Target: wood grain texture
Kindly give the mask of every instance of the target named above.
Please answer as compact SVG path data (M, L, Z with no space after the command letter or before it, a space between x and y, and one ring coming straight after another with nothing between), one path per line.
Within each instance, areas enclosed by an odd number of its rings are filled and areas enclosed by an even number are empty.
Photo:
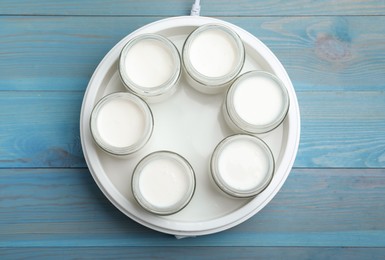
M302 117L302 132L300 148L295 167L384 167L385 163L384 133L385 101L383 92L385 79L384 67L385 39L385 20L381 17L291 17L289 18L231 18L227 20L247 30L265 42L274 52L285 66L297 91ZM89 80L97 64L113 45L128 33L149 22L159 19L159 17L141 18L114 17L100 19L96 17L0 17L0 21L5 25L0 38L5 50L0 55L0 89L3 90L0 116L4 124L3 128L6 132L2 134L5 138L1 141L2 159L2 167L72 167L85 166L79 146L78 123L82 96ZM65 126L57 126L57 114L68 119ZM45 95L44 90L55 91L76 91L64 95L55 93ZM25 126L33 125L36 137L25 132ZM15 93L14 90L43 91L30 94L26 92ZM9 119L14 118L15 113L22 124ZM20 104L25 104L29 109L24 109ZM35 113L41 121L37 122ZM49 107L46 114L42 111ZM377 22L377 26L369 25ZM58 98L63 99L56 104Z
M384 91L385 69L385 16L369 17L353 17L236 17L232 18L224 17L223 19L244 28L266 44L280 60L288 72L297 91L342 91L346 90L369 91ZM84 91L91 76L98 63L111 48L126 35L148 23L161 19L161 17L61 17L51 16L47 17L34 16L30 17L0 17L0 43L2 47L0 54L0 90L71 90Z
M178 240L171 236L155 232L136 223L117 210L99 190L86 167L81 150L79 132L79 118L81 102L88 82L98 63L111 48L126 35L146 24L163 18L189 14L193 0L138 1L130 0L92 1L58 0L1 0L0 5L0 259L46 259L67 258L104 259L108 258L163 259L385 259L385 253L385 38L385 2L372 0L364 1L312 1L308 0L232 1L203 0L201 15L216 17L238 25L263 41L275 54L287 70L296 90L300 105L302 125L301 140L295 167L277 196L259 213L247 221L229 230L214 235Z
M229 21L245 29L263 41L275 54L283 64L292 80L297 91L320 91L355 90L364 91L377 90L384 91L385 74L383 73L385 65L385 51L383 50L385 41L385 17L357 17L339 16L337 17L277 17L261 20L253 18L230 18Z
M10 258L47 259L57 256L64 256L69 259L79 258L84 259L160 259L179 260L183 254L183 259L210 259L214 260L221 259L253 259L268 260L275 259L279 260L294 259L308 259L317 260L328 259L343 260L347 259L351 260L370 259L383 259L385 256L385 248L347 248L325 247L223 247L162 247L146 246L145 248L141 247L118 247L89 248L75 247L49 248L23 248L19 249L11 248L3 249L0 255L6 258Z
M385 169L364 170L322 169L294 169L282 189L269 205L249 220L227 231L207 236L177 240L173 237L146 228L134 222L114 208L99 190L87 170L71 169L1 169L0 174L0 248L15 247L60 247L135 246L233 246L275 247L280 246L341 247L385 247L385 211Z
M81 147L79 133L79 124L80 110L83 93L75 92L6 92L2 91L0 95L0 168L9 167L84 167L85 164Z
M168 0L158 1L152 0L144 2L133 0L94 1L88 0L79 1L71 0L67 1L63 0L58 1L40 0L32 2L23 0L11 1L13 0L5 0L0 3L0 14L33 15L118 15L159 16L157 15L168 16L189 15L192 4L195 0ZM344 0L336 2L331 0L323 1L300 0L290 1L281 0L263 1L243 0L237 1L201 0L202 9L201 14L207 16L278 16L301 15L310 15L314 16L321 15L384 15L385 11L385 3L382 1L369 0L365 1L354 1Z
M385 128L385 97L383 91L354 92L342 91L334 92L330 91L321 92L313 91L315 92L298 93L302 123L301 128L302 132L299 153L297 157L295 165L298 167L349 167L374 168L378 167L383 168L385 165Z
M0 90L64 90L68 91L77 90L84 91L93 72L104 55L122 38L134 30L150 22L157 20L159 18L135 18L131 19L119 18L107 18L93 17L89 18L73 17L0 17L0 23L3 27L0 31L0 43L2 47L0 54Z

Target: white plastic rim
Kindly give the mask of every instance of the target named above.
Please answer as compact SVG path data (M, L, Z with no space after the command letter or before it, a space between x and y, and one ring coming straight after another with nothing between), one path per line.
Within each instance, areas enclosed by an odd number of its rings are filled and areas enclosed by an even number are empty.
M197 236L219 232L235 226L243 222L253 216L271 201L281 188L288 176L294 163L296 157L299 144L300 132L300 116L298 103L295 91L289 77L281 63L268 47L250 33L230 23L217 19L199 16L183 16L169 18L157 21L144 26L133 32L124 38L111 49L100 63L90 80L83 101L80 118L80 134L82 146L86 162L95 181L107 198L122 212L135 221L147 227L161 232L178 236ZM192 222L178 221L172 221L149 214L140 216L133 206L127 203L124 197L111 182L108 176L99 172L103 165L100 160L92 160L98 156L94 149L89 149L88 145L92 140L88 125L88 120L94 103L98 95L98 88L103 82L103 69L104 65L114 63L118 58L122 48L129 40L137 35L144 33L155 33L162 30L180 27L189 27L194 28L208 23L216 23L225 25L236 31L243 41L247 48L251 48L261 56L264 61L274 74L284 82L288 89L291 105L284 123L286 133L283 140L285 150L281 157L280 163L276 166L275 176L268 187L264 190L263 194L256 197L240 208L226 215L209 220Z

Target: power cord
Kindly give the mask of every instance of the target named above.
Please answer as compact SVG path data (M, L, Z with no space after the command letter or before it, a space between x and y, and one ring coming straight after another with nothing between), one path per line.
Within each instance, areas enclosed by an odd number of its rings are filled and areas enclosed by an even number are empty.
M193 16L198 16L200 15L200 11L201 7L200 4L200 0L195 0L194 5L193 3L190 15Z

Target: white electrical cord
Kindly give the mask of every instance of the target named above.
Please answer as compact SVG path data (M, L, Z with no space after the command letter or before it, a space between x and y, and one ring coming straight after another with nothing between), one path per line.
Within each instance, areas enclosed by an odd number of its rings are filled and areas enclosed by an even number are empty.
M200 4L200 0L195 0L194 5L193 3L190 15L193 16L198 16L200 15L200 11L201 7Z

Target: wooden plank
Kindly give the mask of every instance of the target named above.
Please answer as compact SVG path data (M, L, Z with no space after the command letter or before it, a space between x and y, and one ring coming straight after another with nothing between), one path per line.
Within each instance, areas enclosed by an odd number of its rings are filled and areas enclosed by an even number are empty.
M207 236L177 240L174 237L150 230L130 220L110 204L97 187L87 170L83 169L1 169L0 174L0 248L39 247L76 247L173 246L177 247L194 246L210 246L289 247L293 246L328 247L385 247L385 211L385 169L294 169L280 192L262 211L244 223L224 232Z
M353 92L344 91L332 92L315 92L298 93L302 121L300 146L295 165L299 167L385 167L385 96L383 91Z
M302 130L299 150L295 164L296 167L362 167L385 168L385 112L385 93L380 91L356 92L337 92L298 92L302 122ZM80 143L79 126L80 108L84 92L2 91L0 95L0 151L0 167L85 167Z
M136 29L158 18L142 18L136 17L131 19L123 18L109 18L91 17L87 18L77 17L0 17L1 28L0 33L0 43L2 47L0 54L0 90L80 90L84 91L95 68L107 52L122 38Z
M383 259L385 256L385 248L365 248L309 247L188 247L161 247L147 246L145 247L115 247L89 248L76 247L54 248L10 248L2 249L0 255L7 259L14 258L42 259L51 258L54 256L64 256L69 259L81 257L83 259L124 259L128 258L137 259L171 259L180 260L182 255L186 256L190 259L261 259L311 259L315 260L322 259L347 259L351 260L366 259Z
M385 28L385 17L348 17L340 16L338 17L276 17L262 20L262 21L251 18L231 18L227 20L245 29L255 36L261 39L273 52L285 67L297 91L334 91L357 90L361 91L384 90L385 75L384 71L385 63L385 38L384 34Z
M88 0L78 1L73 0L67 1L53 1L41 0L30 2L21 0L15 1L9 0L1 1L0 8L1 14L46 15L131 15L146 16L150 15L163 16L189 15L193 0L188 0L180 1L174 0L154 1L154 0L143 2L131 0L114 0L107 3ZM336 2L334 1L310 1L306 0L286 1L283 0L264 2L248 0L232 1L201 1L202 8L201 14L207 16L252 16L315 15L384 15L385 5L383 1L368 0L366 1L353 1L345 0Z
M86 166L84 160L80 142L79 131L79 124L80 110L83 93L77 92L19 92L0 92L0 167L82 167Z
M385 74L382 70L385 66L385 16L369 17L365 16L351 17L329 17L228 17L224 19L245 29L260 39L275 53L287 70L297 91L339 91L349 90L366 91L373 90L380 91L384 90ZM162 17L86 17L6 17L0 17L0 43L2 47L0 54L0 90L79 90L84 91L95 68L106 53L122 38L136 29Z

